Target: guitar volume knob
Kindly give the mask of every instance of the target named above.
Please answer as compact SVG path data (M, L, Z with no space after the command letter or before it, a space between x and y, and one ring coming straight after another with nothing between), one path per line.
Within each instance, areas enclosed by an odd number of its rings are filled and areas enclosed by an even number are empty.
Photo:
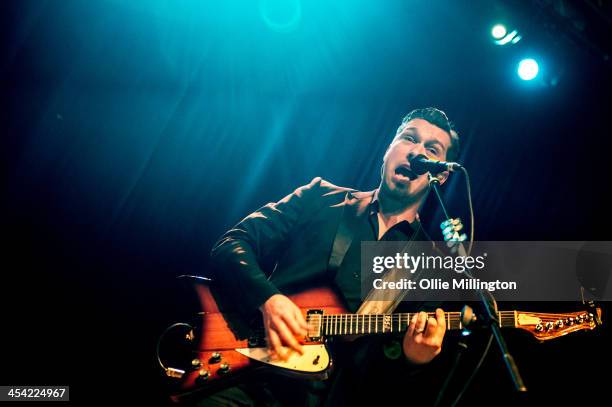
M194 358L193 360L192 358L191 365L192 369L194 369L194 370L199 368L201 364L200 360L196 358Z
M536 332L542 332L543 330L543 325L540 323L538 323L535 327Z
M210 363L216 363L220 362L221 358L221 354L218 352L214 352L213 354L212 352L210 359Z
M224 362L225 363L221 363L219 367L219 373L222 374L228 373L230 370L230 366L228 363Z
M205 369L201 369L198 373L197 381L198 380L204 381L207 380L209 377L209 372L206 370Z

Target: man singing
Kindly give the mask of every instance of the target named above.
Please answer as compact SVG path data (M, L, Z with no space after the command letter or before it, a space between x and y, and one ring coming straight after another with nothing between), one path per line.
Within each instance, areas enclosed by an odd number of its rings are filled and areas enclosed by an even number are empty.
M380 186L372 192L361 192L333 185L318 177L276 203L267 204L241 221L221 237L212 250L212 257L215 268L214 279L226 296L233 298L240 311L247 315L259 312L263 318L268 346L275 357L286 359L293 352L303 352L297 338L305 336L307 325L299 308L284 294L311 286L325 284L334 286L343 298L350 312L356 312L361 306L360 241L430 241L420 222L418 213L428 194L429 186L427 174L418 175L410 169L410 158L422 155L438 160L455 161L459 153L459 139L445 113L435 108L415 109L405 116L383 158ZM356 341L339 352L336 372L324 391L294 378L290 384L284 379L273 379L265 386L239 386L220 392L207 399L204 404L228 404L309 405L363 402L369 397L381 401L394 399L396 395L386 394L376 383L392 391L388 385L405 383L429 370L441 350L446 328L443 311L437 308L435 318L428 318L424 311L413 318L406 333L394 342L389 338L370 338ZM421 390L412 387L402 398L422 398ZM440 184L446 181L448 172L437 174ZM295 385L306 389L303 393L289 388Z

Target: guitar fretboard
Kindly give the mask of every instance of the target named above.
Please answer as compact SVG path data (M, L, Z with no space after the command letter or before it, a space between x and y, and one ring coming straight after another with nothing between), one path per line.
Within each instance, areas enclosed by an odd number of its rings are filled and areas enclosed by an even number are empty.
M325 336L344 335L355 335L400 332L407 330L414 313L395 313L393 314L313 314L309 315L307 320L309 328L313 332L319 332ZM447 330L459 330L463 329L461 318L461 312L445 312L445 319ZM516 315L515 311L501 311L497 314L500 327L516 327ZM428 313L428 317L435 318L435 313Z

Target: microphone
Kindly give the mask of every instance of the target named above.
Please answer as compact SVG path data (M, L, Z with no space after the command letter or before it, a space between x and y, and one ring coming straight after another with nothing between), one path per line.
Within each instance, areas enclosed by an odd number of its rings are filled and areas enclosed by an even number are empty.
M450 172L459 170L463 167L459 163L453 162L449 162L434 160L428 158L424 155L420 155L416 156L409 159L410 165L411 170L418 175L421 175L429 172L433 175L437 174L444 171L450 171Z

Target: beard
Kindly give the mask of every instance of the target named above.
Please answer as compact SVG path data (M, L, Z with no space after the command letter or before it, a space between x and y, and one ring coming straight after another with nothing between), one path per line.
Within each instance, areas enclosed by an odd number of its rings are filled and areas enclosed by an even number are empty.
M393 174L386 174L381 181L380 189L379 193L387 199L388 199L404 206L408 206L423 199L427 194L429 188L427 184L422 189L417 189L418 185L415 184L421 180L417 179L406 183L398 183L393 180Z

